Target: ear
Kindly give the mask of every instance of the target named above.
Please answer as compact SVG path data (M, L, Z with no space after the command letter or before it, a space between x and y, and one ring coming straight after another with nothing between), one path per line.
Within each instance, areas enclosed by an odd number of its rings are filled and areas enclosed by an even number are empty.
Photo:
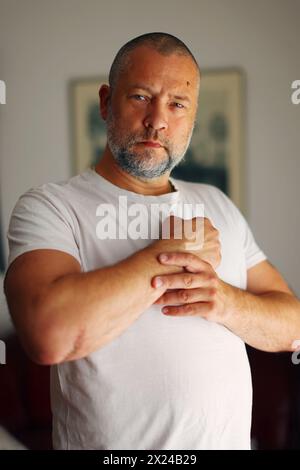
M99 92L99 97L100 101L99 103L100 113L104 121L105 119L106 121L108 110L108 104L111 94L111 89L108 84L104 84L100 87Z

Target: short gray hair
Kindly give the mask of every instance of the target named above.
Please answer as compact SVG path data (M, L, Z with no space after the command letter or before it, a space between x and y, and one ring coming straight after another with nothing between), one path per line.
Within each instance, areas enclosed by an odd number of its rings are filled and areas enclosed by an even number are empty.
M128 63L130 53L139 46L147 46L154 49L161 54L168 56L174 53L180 55L189 56L193 61L198 71L200 78L200 71L199 66L194 56L187 46L179 39L171 34L160 32L153 32L151 33L147 33L134 38L121 47L121 48L116 55L110 69L109 76L109 84L111 88L114 88L119 77L126 67Z

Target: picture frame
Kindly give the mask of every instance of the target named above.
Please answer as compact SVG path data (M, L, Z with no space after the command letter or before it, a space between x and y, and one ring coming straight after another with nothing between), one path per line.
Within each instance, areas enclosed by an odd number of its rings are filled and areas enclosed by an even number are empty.
M100 88L103 83L109 83L106 76L80 80L75 80L71 81L70 92L71 114L71 128L72 168L73 174L79 174L91 166L95 165L101 156L106 144L106 126L100 115L99 102L99 98L98 94Z
M1 215L0 218L0 274L3 273L4 273L6 265L5 261L4 250L4 244L1 242L5 239L1 237L3 236L3 234L1 218Z
M0 249L0 274L5 272L5 268L4 254L2 244L1 242Z
M245 159L244 150L244 74L239 68L228 69L206 70L201 71L201 80L199 102L193 134L189 147L183 160L171 173L174 178L215 185L228 195L235 204L245 213L244 174L244 163ZM72 166L74 174L78 174L96 163L100 159L106 143L106 131L105 124L100 115L98 91L102 83L107 83L107 76L101 76L93 78L71 81L72 139Z

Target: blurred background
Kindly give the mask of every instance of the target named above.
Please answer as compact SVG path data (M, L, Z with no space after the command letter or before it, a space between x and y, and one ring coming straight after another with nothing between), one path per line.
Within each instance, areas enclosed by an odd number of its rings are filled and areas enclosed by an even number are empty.
M70 97L70 84L74 81L106 76L114 56L123 43L138 35L152 31L163 31L179 36L190 48L202 68L211 70L236 69L242 71L243 79L242 148L239 169L240 186L243 196L242 209L255 235L257 241L270 260L280 271L296 294L300 296L299 255L298 243L300 227L299 205L300 147L300 105L291 104L292 82L300 78L299 30L300 0L186 0L182 2L171 0L126 0L0 0L0 79L6 82L6 104L0 104L0 266L4 272L8 253L6 235L11 212L19 196L30 188L46 182L68 179L75 171L75 155ZM2 272L0 299L0 339L6 343L6 364L0 364L0 448L26 447L34 449L51 449L51 416L49 402L49 368L33 365L23 353L9 318L2 288ZM300 367L292 364L290 354L266 354L249 348L254 391L252 442L256 449L281 449L300 448Z

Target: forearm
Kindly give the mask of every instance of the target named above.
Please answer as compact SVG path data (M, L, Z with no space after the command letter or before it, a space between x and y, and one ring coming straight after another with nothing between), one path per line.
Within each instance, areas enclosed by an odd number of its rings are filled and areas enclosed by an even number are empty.
M135 254L115 265L90 272L66 275L60 278L52 283L42 301L41 316L41 324L47 333L45 348L45 358L42 362L54 363L81 358L102 347L118 336L125 330L164 292L165 288L155 288L151 286L151 278L158 274L169 272L179 272L183 268L169 267L163 267L157 260L157 256L160 252L159 246L153 246Z
M288 351L293 351L292 345L295 340L300 338L300 302L293 296L285 292L273 291L259 295L255 295L222 282L222 289L225 307L222 322L227 328L240 337L248 344L258 349L271 352Z

